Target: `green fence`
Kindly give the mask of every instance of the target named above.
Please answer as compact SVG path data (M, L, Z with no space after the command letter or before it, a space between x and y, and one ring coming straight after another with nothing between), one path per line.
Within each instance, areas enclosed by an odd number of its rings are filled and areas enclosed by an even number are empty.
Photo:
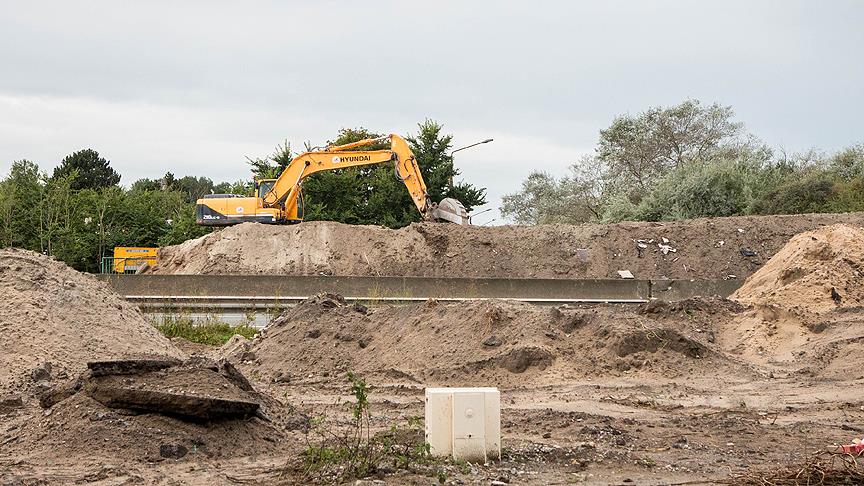
M155 257L150 258L134 257L125 258L103 257L101 262L100 273L105 274L133 274L146 265L155 263Z

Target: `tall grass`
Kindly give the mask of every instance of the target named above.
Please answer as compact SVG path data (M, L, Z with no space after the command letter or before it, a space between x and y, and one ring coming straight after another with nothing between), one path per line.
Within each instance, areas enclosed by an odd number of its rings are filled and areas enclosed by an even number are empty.
M195 343L215 346L219 346L225 343L236 333L250 339L257 333L257 329L245 323L234 325L215 319L209 319L205 321L195 320L187 316L164 316L151 321L156 328L164 335L170 338L179 337Z

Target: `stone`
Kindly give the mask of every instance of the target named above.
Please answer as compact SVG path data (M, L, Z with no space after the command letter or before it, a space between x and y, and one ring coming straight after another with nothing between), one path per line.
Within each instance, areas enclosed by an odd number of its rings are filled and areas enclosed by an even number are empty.
M483 341L483 345L485 346L494 347L500 346L504 343L498 337L494 335L490 335Z
M52 378L51 374L52 368L52 364L49 362L44 362L32 370L31 371L31 378L34 382L45 381L50 381Z
M281 383L286 384L291 382L292 377L290 373L284 371L280 371L274 376L273 381L275 383Z
M188 448L180 444L160 444L160 456L164 458L169 458L178 459L184 457L188 452Z
M21 408L25 405L21 396L16 394L17 395L10 395L0 396L0 413L6 413L10 412L15 409Z

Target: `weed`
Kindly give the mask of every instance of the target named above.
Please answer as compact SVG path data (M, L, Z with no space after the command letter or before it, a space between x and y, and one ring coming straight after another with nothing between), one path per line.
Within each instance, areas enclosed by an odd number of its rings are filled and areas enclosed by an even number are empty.
M234 334L239 334L251 339L259 330L246 324L233 325L213 318L203 321L199 321L186 316L164 316L151 321L154 326L164 335L169 338L180 337L192 342L214 346L224 345Z
M388 469L412 470L429 460L430 446L417 438L422 437L422 424L419 418L410 418L407 429L398 429L394 426L384 431L372 433L369 393L369 387L363 378L349 372L347 376L353 401L349 403L350 421L341 424L322 416L311 418L311 426L307 435L307 447L303 454L303 472L306 480L340 483L359 478L364 478Z

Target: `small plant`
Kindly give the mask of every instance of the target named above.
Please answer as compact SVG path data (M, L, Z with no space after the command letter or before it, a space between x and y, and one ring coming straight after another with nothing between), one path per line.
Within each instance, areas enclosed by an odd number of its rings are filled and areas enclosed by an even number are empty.
M179 337L195 343L216 346L220 346L229 340L233 335L238 334L250 339L259 331L246 323L234 325L212 318L205 321L197 321L187 316L165 316L152 321L153 325L164 335L170 338Z
M394 426L376 433L372 432L369 396L369 387L365 380L350 371L347 376L353 401L349 404L351 415L350 420L341 424L327 419L323 416L312 418L310 430L307 436L307 447L303 454L303 472L306 479L312 481L343 482L370 476L385 468L410 470L428 459L430 451L428 444L416 439L421 435L422 423L418 417L410 418L407 429L398 429ZM310 434L317 438L313 443Z

